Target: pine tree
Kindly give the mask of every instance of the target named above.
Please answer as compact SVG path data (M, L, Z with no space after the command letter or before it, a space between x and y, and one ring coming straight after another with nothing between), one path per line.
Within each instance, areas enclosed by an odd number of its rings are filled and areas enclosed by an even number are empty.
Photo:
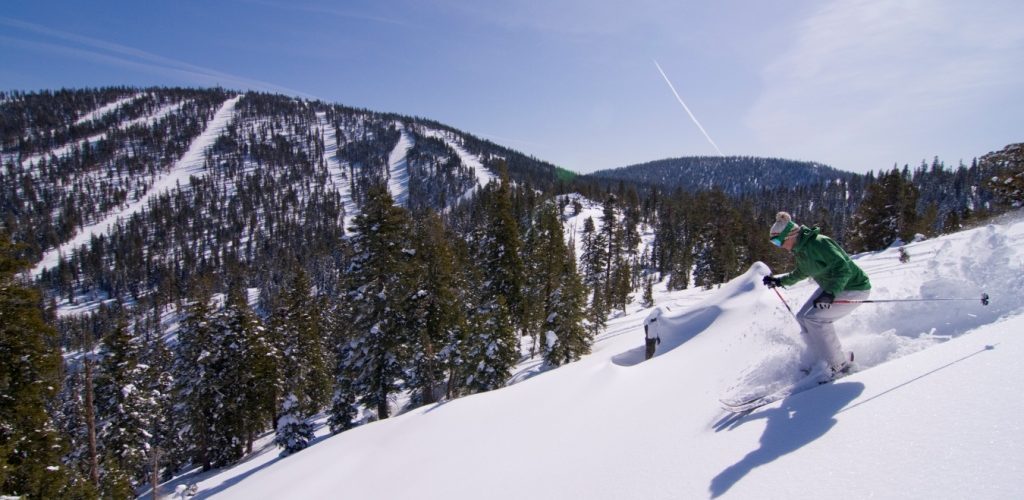
M544 313L542 352L546 363L555 366L576 360L590 352L592 337L583 325L586 297L585 289L577 271L575 254L572 248L566 245L562 225L554 206L549 204L540 209L538 223L535 228L537 234L534 260L540 262L537 288Z
M414 285L409 289L413 292L405 302L406 329L412 334L411 356L406 387L412 392L412 404L428 404L436 401L450 377L446 369L451 366L451 357L456 356L457 345L465 327L465 318L456 288L456 257L448 241L452 236L447 232L441 219L436 213L430 212L418 221L415 233Z
M613 195L609 195L604 205L601 222L602 226L601 231L607 243L605 276L603 280L605 300L609 308L617 308L625 311L627 303L631 300L630 294L632 290L632 272L625 247L625 228L618 222L616 207L619 200Z
M184 424L185 441L191 450L192 461L207 470L212 469L214 449L213 426L217 418L216 400L220 382L215 364L214 350L215 332L212 322L213 312L210 306L211 297L206 286L199 286L196 290L194 299L187 309L178 331L178 345L174 368L176 390L181 402L176 408L176 420Z
M909 241L918 230L918 223L916 209L919 194L917 188L906 178L906 174L894 167L893 170L868 187L867 194L853 218L852 230L849 236L849 246L852 252L881 250L887 247L898 239Z
M521 247L519 227L513 214L511 190L507 170L499 166L501 180L489 199L490 205L484 231L490 237L485 240L483 267L488 270L486 286L489 295L495 297L503 297L514 327L520 327L524 308L522 290L525 282L524 275L524 267L520 253Z
M150 344L150 348L144 357L147 368L147 390L153 400L154 408L150 430L152 447L149 468L150 478L156 478L152 486L157 489L159 481L170 479L174 471L184 463L182 445L178 433L179 423L176 419L177 415L174 409L176 403L175 390L175 382L172 374L173 366L173 355L165 343L161 332L157 332Z
M129 485L137 485L143 483L151 444L152 419L157 411L156 402L151 392L147 391L147 366L140 363L140 345L129 329L126 320L122 319L114 330L103 340L100 353L101 357L100 374L97 380L97 410L102 422L98 436L102 452L102 482L110 484L127 480Z
M647 276L644 280L644 291L642 300L641 305L645 308L649 308L654 306L653 285L653 277Z
M280 401L280 410L276 428L278 435L275 441L284 448L284 454L292 453L306 447L303 440L307 430L312 432L307 420L329 403L330 385L329 358L326 353L322 324L322 309L312 296L309 281L304 271L298 270L290 289L272 320L271 329L279 347L281 372L283 376L283 387L289 391Z
M524 327L525 303L523 289L525 285L524 267L520 253L521 242L517 222L513 216L511 194L506 170L502 170L501 184L492 183L483 193L482 202L488 206L482 232L478 232L475 239L476 261L481 269L481 288L475 291L474 307L467 317L469 330L465 342L464 356L466 367L463 386L474 392L486 391L504 386L519 358L517 330Z
M607 251L604 233L596 231L593 218L589 217L584 222L584 227L581 239L582 247L581 264L583 271L583 281L591 298L590 303L586 311L586 327L591 335L595 335L605 328L608 311L606 296L603 284L604 271L606 267Z
M257 434L262 431L276 410L273 400L272 374L276 373L276 352L269 340L264 327L250 309L244 289L236 286L230 289L224 307L214 318L215 335L212 367L218 378L219 385L215 399L216 409L212 435L214 446L212 450L214 466L221 466L233 463L252 450L252 444Z
M44 322L39 293L18 282L15 275L26 264L15 257L15 250L4 235L0 234L0 395L0 465L0 495L22 495L34 498L57 498L63 495L68 484L68 473L60 460L64 446L46 406L54 397L58 384L59 355L55 331Z
M595 292L591 294L591 301L585 312L585 326L591 336L595 336L602 331L603 331L607 324L608 310L603 293Z
M505 302L504 296L498 296L494 302L485 301L485 306L477 308L470 313L468 319L468 331L463 351L463 357L466 369L463 373L464 379L459 385L473 392L484 392L503 387L506 383L519 356L515 340L516 334L512 315Z
M616 213L617 198L613 195L609 195L604 203L601 221L601 232L606 248L602 281L604 288L602 292L610 305L615 303L613 296L613 274L621 261L622 243L621 237L623 233L618 230L618 223Z
M398 391L410 340L407 332L402 326L402 301L409 296L407 276L411 252L405 240L409 226L406 210L395 205L385 187L378 185L367 190L367 199L361 214L355 218L353 243L355 254L348 276L351 284L348 300L350 304L352 337L340 356L336 390L351 391L362 405L376 409L378 418L387 418L390 413L388 396ZM331 411L343 411L351 396L341 393L340 398L344 403L340 409ZM336 427L341 428L345 425L336 413ZM339 396L336 392L335 409ZM351 379L343 382L342 377Z
M302 409L298 399L293 392L284 397L281 407L281 413L278 419L274 442L278 447L282 448L280 455L283 457L305 449L313 438L313 427L308 421L308 417Z
M606 267L607 245L603 232L597 232L592 216L585 219L581 241L582 247L581 264L584 277L584 283L593 290L599 290L603 274Z

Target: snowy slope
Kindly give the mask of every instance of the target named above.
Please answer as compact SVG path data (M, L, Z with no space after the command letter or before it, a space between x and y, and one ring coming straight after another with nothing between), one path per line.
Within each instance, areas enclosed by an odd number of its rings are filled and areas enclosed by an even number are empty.
M114 111L122 106L143 96L143 94L135 94L114 101L100 107L82 116L76 120L75 124L80 125L89 121L101 118L106 115Z
M228 470L178 479L198 482L200 497L237 498L576 498L599 499L640 498L1015 498L1024 486L1024 437L1019 419L1024 407L1013 386L1022 378L1024 307L1019 291L1024 283L1024 221L1017 219L907 246L912 261L901 265L895 249L856 257L875 283L873 298L961 297L969 300L864 305L838 325L842 341L857 352L862 370L834 384L818 387L736 419L719 408L718 399L737 383L770 384L794 373L801 360L797 328L776 295L759 283L769 270L761 264L716 290L669 292L656 287L658 305L665 308L663 341L654 360L643 361L641 320L650 312L634 305L626 316L612 320L589 357L500 390L419 409L318 441L313 447L281 460L271 448ZM808 282L782 292L796 306L814 290ZM984 290L993 298L988 308L975 299Z
M476 178L476 184L461 195L455 204L457 204L470 199L477 189L488 184L497 178L494 174L484 167L479 157L470 153L466 150L453 138L453 134L431 129L424 131L424 135L440 139L455 151L463 165L472 169Z
M408 150L414 146L414 139L404 128L401 124L397 124L402 135L389 156L388 188L396 205L406 207L408 206L409 181L409 175L407 155Z
M235 104L242 98L242 94L226 101L207 124L206 129L191 144L189 148L179 160L175 163L167 174L157 179L144 196L110 215L102 220L83 228L70 240L46 252L41 261L32 269L32 276L37 277L46 269L56 266L62 255L77 247L88 243L93 236L105 234L120 220L124 220L147 207L151 197L161 194L166 191L188 183L190 176L204 176L204 156L206 151L222 133L233 117Z
M323 136L324 142L323 160L331 174L331 179L340 195L345 212L343 222L344 229L348 231L354 218L359 212L352 195L352 181L338 157L339 144L335 128L330 125L326 118L326 112L318 112L317 115L320 132Z

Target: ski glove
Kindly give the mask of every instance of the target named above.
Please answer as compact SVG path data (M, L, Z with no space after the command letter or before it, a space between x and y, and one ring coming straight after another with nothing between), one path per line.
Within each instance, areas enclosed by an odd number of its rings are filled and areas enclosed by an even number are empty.
M763 283L767 288L773 288L781 286L781 279L770 275L764 276Z
M814 299L814 306L820 309L829 309L834 301L834 296L831 292L823 291L818 297Z

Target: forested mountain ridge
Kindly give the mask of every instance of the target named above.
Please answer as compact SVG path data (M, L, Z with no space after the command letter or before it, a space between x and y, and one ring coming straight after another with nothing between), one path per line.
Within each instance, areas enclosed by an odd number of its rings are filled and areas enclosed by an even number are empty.
M224 90L111 88L8 94L0 107L3 118L0 221L13 240L25 244L24 257L36 262L49 250L52 258L35 270L44 284L73 300L75 294L118 296L130 291L133 296L219 267L223 260L233 260L274 274L274 263L325 254L365 202L365 193L373 184L391 182L393 193L409 210L449 210L495 176L497 162L505 163L511 180L548 191L553 183L555 167L432 121L258 93L238 94ZM237 97L219 130L207 130L217 111ZM299 252L288 243L302 241L305 247ZM196 150L191 161L184 157L191 147Z
M719 189L728 195L737 195L760 190L822 184L829 181L848 180L856 175L817 163L781 159L739 156L696 156L664 159L613 169L603 170L588 174L589 178L607 181L617 181L621 180L660 187L669 191L679 188L692 192Z

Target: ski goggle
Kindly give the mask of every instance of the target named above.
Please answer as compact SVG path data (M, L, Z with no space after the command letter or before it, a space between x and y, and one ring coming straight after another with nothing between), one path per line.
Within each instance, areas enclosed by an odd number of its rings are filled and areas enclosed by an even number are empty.
M791 220L786 226L779 234L770 238L770 240L776 247L781 247L783 243L790 233L795 226L795 225Z

